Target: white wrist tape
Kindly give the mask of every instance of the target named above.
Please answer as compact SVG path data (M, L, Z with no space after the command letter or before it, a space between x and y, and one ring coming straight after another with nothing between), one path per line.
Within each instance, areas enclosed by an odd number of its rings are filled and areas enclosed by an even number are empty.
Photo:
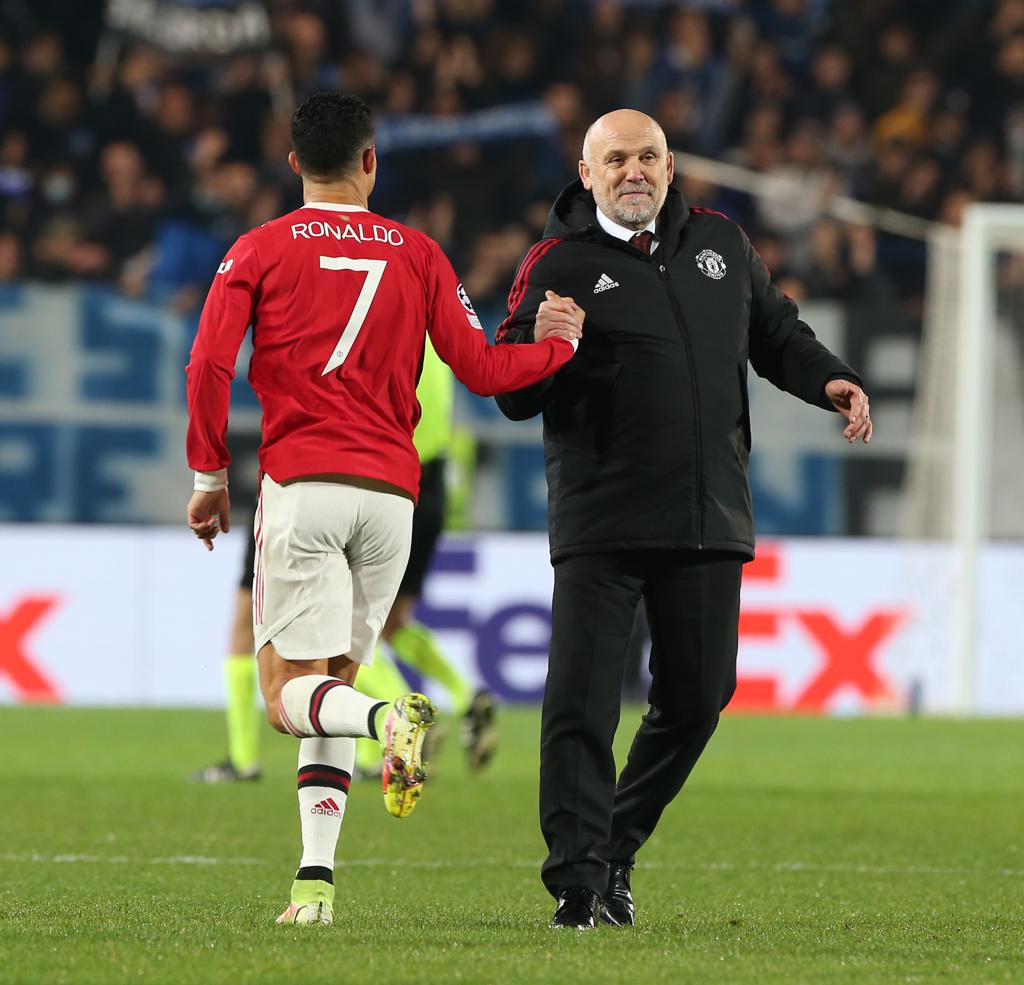
M196 471L194 475L194 491L213 492L227 488L227 469L223 468L212 472L206 472Z

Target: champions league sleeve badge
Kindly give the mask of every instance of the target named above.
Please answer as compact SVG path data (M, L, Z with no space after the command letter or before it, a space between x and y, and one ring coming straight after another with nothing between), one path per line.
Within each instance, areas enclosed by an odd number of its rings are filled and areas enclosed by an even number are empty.
M462 283L458 283L457 295L462 306L466 309L467 315L467 319L472 327L482 330L482 325L476 313L472 303Z

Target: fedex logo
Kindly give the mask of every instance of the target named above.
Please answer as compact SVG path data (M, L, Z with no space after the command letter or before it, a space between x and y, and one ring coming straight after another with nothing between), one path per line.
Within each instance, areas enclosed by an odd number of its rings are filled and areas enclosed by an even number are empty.
M731 710L766 711L827 712L840 695L852 695L861 703L870 705L895 698L895 690L879 667L879 655L904 621L907 612L901 606L869 605L855 618L839 617L831 605L785 601L771 606L761 602L742 606L739 623L740 663L736 692L729 706ZM745 644L783 643L783 638L795 630L816 657L817 665L799 683L796 692L786 698L783 693L781 673L744 674L742 656ZM744 585L783 586L785 553L778 545L759 550L757 558L744 568Z
M5 610L0 609L0 675L3 684L10 688L17 699L24 702L59 703L61 698L58 688L37 663L30 648L31 637L42 622L51 615L59 600L54 596L26 596L16 600Z
M468 636L476 660L477 670L485 686L504 700L523 702L540 700L543 695L543 683L550 641L550 590L540 598L532 593L517 597L484 588L464 591L467 582L477 585L487 585L487 571L493 559L473 541L443 542L435 554L426 593L417 608L417 618L436 631ZM455 604L432 600L432 587L450 580L452 588L459 587L451 595L459 599ZM483 608L467 605L465 599L491 599L497 604ZM515 671L525 663L533 666L528 683ZM547 568L547 554L541 553L539 558Z
M866 600L851 617L849 608L840 609L822 594L819 580L802 593L785 572L787 553L781 544L760 549L757 559L744 567L744 584L756 600L743 605L739 625L740 653L737 690L729 707L733 710L820 713L831 711L840 700L869 706L895 698L895 689L881 668L881 655L905 621L906 609L898 604L874 604ZM508 701L535 701L541 699L550 635L550 571L545 554L540 553L519 571L508 560L508 548L486 542L450 541L439 549L417 617L437 631L468 636L478 672L486 686ZM847 591L841 586L835 589L837 599Z

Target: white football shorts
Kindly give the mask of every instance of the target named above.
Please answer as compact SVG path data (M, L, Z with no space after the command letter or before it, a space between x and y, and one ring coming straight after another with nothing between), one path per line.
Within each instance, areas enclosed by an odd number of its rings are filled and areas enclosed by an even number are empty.
M364 665L372 663L375 646L404 575L410 549L413 503L405 497L334 482L300 481L281 486L264 474L255 521L256 559L253 595L253 616L256 653L269 641L283 658L290 660L312 660L344 655Z

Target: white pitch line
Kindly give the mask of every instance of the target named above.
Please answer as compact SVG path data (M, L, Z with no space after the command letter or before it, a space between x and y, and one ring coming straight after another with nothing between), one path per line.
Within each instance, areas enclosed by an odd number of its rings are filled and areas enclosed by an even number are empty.
M638 863L638 869L689 871L776 872L916 876L997 876L1009 878L1024 878L1024 869L917 866L891 866L857 863L828 863L788 862L768 863L748 862L740 864L730 862L682 863ZM0 855L0 862L65 864L70 863L101 864L226 866L239 865L244 866L277 865L273 860L247 857L223 858L195 855L142 858L120 855L106 856L70 853L53 855L5 853ZM516 859L501 861L490 859L434 859L356 858L338 860L338 868L443 869L470 868L539 868L541 859Z
M36 853L23 855L7 853L0 855L0 861L16 863L52 863L56 864L73 863L152 865L193 865L204 866L227 865L259 865L268 864L266 860L244 857L225 859L194 855L187 855L151 858L137 858L120 855L106 856L70 853L47 855Z

